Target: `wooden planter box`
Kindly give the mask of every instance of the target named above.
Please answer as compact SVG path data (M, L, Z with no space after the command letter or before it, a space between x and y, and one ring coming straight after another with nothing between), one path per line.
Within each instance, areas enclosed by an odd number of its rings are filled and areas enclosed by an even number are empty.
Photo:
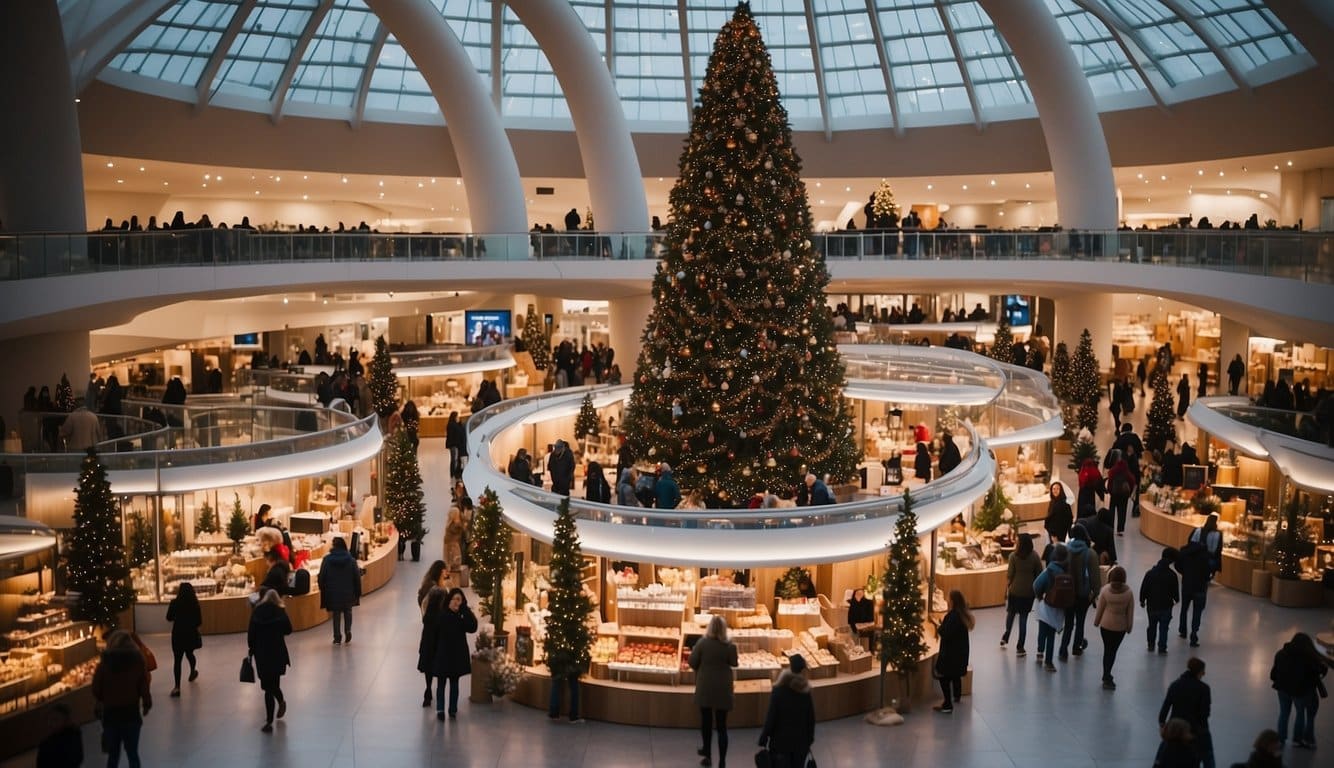
M1258 568L1251 572L1251 586L1250 591L1253 596L1265 598L1269 598L1271 594L1273 580L1273 573L1269 571Z
M1274 604L1282 607L1299 608L1308 608L1324 606L1324 587L1320 582L1274 578L1272 582L1272 589L1269 600Z

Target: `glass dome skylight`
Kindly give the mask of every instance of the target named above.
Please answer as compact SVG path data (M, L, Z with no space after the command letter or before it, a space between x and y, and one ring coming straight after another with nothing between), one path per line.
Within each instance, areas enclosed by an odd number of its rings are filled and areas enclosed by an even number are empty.
M176 0L113 58L101 77L116 84L179 99L270 113L347 119L438 124L444 122L425 79L393 35L361 0ZM793 126L804 131L988 122L1036 115L1032 97L1018 62L977 0L764 0L754 11L769 46ZM1102 110L1171 103L1277 79L1312 66L1312 59L1261 0L1044 0L1074 51ZM611 71L628 120L638 130L683 130L718 29L731 14L735 0L569 0ZM507 125L565 130L570 126L569 109L543 50L509 7L497 16L490 0L430 0L460 39Z

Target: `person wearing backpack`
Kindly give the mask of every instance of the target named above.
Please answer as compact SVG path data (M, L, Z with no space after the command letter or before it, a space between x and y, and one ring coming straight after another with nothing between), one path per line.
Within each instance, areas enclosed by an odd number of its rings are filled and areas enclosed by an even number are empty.
M1072 527L1070 540L1067 544L1068 564L1067 572L1073 580L1075 596L1072 605L1066 610L1060 643L1059 658L1062 662L1066 661L1073 640L1074 655L1080 656L1087 647L1088 643L1085 637L1085 621L1091 600L1097 596L1101 588L1101 574L1098 556L1090 547L1089 533L1081 523Z
M1222 535L1218 528L1219 515L1215 512L1208 515L1204 524L1192 531L1188 541L1201 544L1207 552L1209 570L1208 577L1210 581L1221 569Z
M1142 580L1140 592L1140 605L1146 609L1147 617L1147 648L1150 653L1154 650L1156 633L1158 654L1165 655L1167 651L1167 635L1172 619L1172 611L1179 598L1177 577L1171 567L1177 556L1177 550L1168 546L1163 551L1160 561L1147 572Z
M1107 484L1110 496L1110 504L1116 518L1116 535L1123 535L1125 527L1129 502L1136 489L1135 477L1121 450L1113 449L1108 453L1108 460L1112 464L1107 476Z
M1075 586L1072 578L1067 572L1069 554L1066 545L1058 544L1053 549L1047 566L1035 580L1033 586L1035 596L1038 600L1038 648L1037 659L1048 672L1054 672L1055 638L1058 628L1064 625L1066 610L1073 606L1075 598Z
M1187 636L1187 619L1189 610L1191 627L1189 637L1190 647L1199 647L1198 637L1202 615L1205 610L1210 579L1212 575L1210 567L1209 554L1203 544L1192 540L1180 549L1173 566L1180 575L1181 606L1179 611L1178 634L1184 640Z

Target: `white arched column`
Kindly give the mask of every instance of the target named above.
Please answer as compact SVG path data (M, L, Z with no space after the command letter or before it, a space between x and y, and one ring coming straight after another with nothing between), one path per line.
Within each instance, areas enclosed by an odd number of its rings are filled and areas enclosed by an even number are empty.
M645 232L648 228L647 206L642 175L626 118L612 78L588 32L571 6L564 0L509 0L508 5L530 31L546 55L569 106L588 184L592 206L599 230L610 232Z
M26 0L22 2L0 2L0 214L0 220L7 231L85 231L86 221L79 126L60 17L56 0Z
M517 234L527 231L525 200L516 160L489 93L462 44L439 11L427 0L366 0L367 6L396 37L428 83L445 119L464 182L473 232L492 234Z
M615 363L620 366L623 376L623 381L630 384L641 347L642 335L650 313L654 306L654 299L649 293L610 300L608 318L610 345L615 351Z
M1117 200L1109 152L1092 92L1079 63L1044 0L979 0L1013 52L1033 96L1045 137L1055 181L1058 212L1061 225L1068 229L1115 229L1117 225Z
M1083 330L1087 328L1090 332L1094 353L1102 370L1106 371L1112 368L1111 354L1113 310L1113 296L1107 293L1087 293L1060 298L1055 301L1055 343L1064 342L1072 358L1075 354Z

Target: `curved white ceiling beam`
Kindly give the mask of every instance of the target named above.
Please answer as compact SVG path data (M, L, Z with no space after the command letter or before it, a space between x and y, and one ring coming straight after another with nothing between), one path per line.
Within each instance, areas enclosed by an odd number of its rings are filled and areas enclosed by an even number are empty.
M977 97L971 76L968 61L963 55L952 23L948 13L941 0L935 0L935 6L958 66L974 118L974 124L978 131L982 130L984 126Z
M1250 84L1233 59L1230 51L1223 41L1218 40L1213 30L1175 0L1158 0L1162 5L1173 13L1203 42L1208 45L1234 83L1244 92L1249 92Z
M1145 53L1138 35L1118 19L1109 13L1100 3L1087 0L1072 0L1081 8L1092 15L1104 25L1129 62L1139 75L1158 106L1163 108L1167 106L1160 92L1162 87L1170 85L1155 67L1151 73L1141 64L1142 60L1152 63L1152 59Z
M611 74L578 15L565 0L509 0L507 4L531 33L547 57L570 109L594 212L601 232L647 232L649 222L646 196L637 153L631 138L631 132Z
M1046 139L1055 181L1059 219L1068 229L1116 229L1118 209L1115 183L1107 143L1091 88L1068 42L1043 0L978 0L1010 48L1028 83Z
M388 35L388 30L383 23L378 23L367 59L367 64L362 73L354 100L350 125L355 129L359 127L364 117L370 84Z
M875 0L866 0L866 6L871 30L887 93L895 135L901 137L904 131L900 118L896 92L885 46L885 41L881 27Z
M464 182L474 232L518 233L527 231L526 203L516 159L490 95L464 47L440 12L427 0L365 0L368 7L393 34L416 65L430 87L444 117Z
M824 67L822 58L823 50L819 42L812 0L804 0L804 10L809 40L813 54L812 59L817 87L818 100L821 110L821 118L823 130L826 140L832 139L831 119L827 87L825 81Z

